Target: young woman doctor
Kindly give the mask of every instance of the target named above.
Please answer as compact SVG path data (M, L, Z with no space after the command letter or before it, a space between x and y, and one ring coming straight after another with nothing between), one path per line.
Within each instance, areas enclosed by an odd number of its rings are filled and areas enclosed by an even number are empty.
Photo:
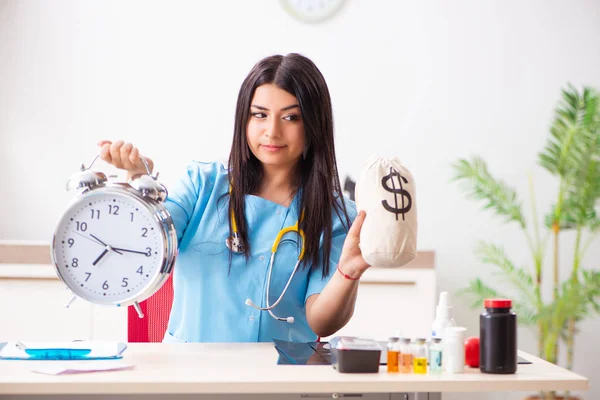
M192 162L181 180L169 190L166 206L173 218L178 237L179 255L173 272L174 296L165 342L235 342L284 340L293 341L314 341L319 336L331 336L348 322L353 313L359 278L369 266L362 257L359 245L359 236L365 213L356 213L355 204L343 197L337 172L334 144L332 109L329 92L323 76L311 60L298 54L270 56L258 62L243 82L238 95L233 140L228 164ZM101 159L133 175L146 171L138 149L129 143L101 141ZM152 160L144 156L151 169Z

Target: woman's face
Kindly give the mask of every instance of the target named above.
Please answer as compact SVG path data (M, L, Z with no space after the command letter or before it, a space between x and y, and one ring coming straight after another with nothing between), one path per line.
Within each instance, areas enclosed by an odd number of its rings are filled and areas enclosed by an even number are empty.
M298 101L294 95L272 84L265 84L256 88L254 96L251 102L250 115L247 126L247 140L252 153L265 165L280 167L291 167L297 163L302 156L305 144L304 126Z

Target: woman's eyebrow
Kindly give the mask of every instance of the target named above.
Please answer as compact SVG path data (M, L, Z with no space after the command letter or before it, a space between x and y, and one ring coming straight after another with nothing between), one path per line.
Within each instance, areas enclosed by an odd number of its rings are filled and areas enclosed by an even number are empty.
M298 104L295 104L284 107L279 111L286 111L295 108L299 108L299 106ZM259 110L270 111L269 109L263 106L253 104L251 107L259 109Z

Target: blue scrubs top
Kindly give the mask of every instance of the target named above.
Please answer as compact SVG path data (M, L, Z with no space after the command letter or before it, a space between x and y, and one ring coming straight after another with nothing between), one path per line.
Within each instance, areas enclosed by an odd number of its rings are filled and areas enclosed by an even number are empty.
M225 243L229 233L228 198L229 182L227 170L222 164L193 162L188 166L186 176L169 189L166 206L174 221L179 243L179 253L173 273L174 299L164 342L258 342L276 339L291 341L313 341L318 338L307 323L305 302L311 295L320 293L336 270L347 231L337 214L333 211L333 234L330 258L330 273L326 278L322 278L322 268L311 269L299 267L280 304L272 310L279 317L294 317L294 324L276 320L266 311L261 311L244 304L248 297L255 305L266 306L265 293L272 245L278 233L282 228L295 224L299 217L298 198L294 198L289 208L254 195L246 195L245 214L248 224L251 256L247 263L243 254L232 254L230 267L230 252ZM272 305L280 295L295 265L299 252L297 233L287 233L276 254L271 279L269 300ZM354 202L344 198L350 219L352 222L357 215Z

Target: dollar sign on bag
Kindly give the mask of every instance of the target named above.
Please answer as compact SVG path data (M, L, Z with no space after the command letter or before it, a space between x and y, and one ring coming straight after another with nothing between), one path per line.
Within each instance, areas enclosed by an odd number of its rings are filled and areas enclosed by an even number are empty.
M381 182L384 189L389 192L394 193L395 207L390 206L386 200L382 200L383 207L388 211L396 215L396 220L398 220L398 214L402 214L403 221L405 218L405 214L411 209L412 203L412 199L408 191L403 189L402 182L407 183L409 181L394 169L390 167L390 173L382 178ZM398 177L399 188L396 187L393 177ZM402 208L398 208L398 195L400 195ZM387 184L391 180L391 187ZM407 203L405 206L405 196Z

